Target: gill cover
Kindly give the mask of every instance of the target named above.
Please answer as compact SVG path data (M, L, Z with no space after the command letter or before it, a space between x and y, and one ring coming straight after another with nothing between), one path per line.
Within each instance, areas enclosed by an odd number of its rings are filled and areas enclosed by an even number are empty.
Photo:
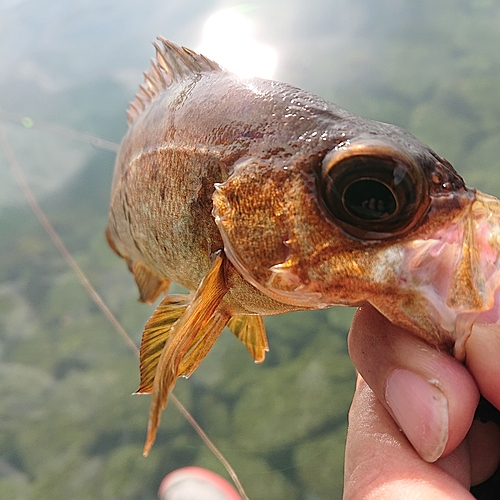
M216 184L213 199L213 214L223 239L225 254L243 278L266 295L280 302L302 307L308 306L312 308L324 307L320 294L310 292L302 286L307 282L308 267L302 259L314 247L314 241L309 241L313 203L309 200L314 197L314 188L308 180L308 174L304 175L293 169L285 159L277 160L259 160L251 158L237 165L232 174L224 183Z

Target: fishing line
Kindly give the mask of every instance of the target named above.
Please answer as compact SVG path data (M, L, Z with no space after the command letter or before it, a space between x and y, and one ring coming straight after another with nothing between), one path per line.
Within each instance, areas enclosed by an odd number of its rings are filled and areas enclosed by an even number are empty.
M7 137L5 128L2 122L0 122L0 144L9 165L16 181L21 189L30 207L37 217L52 241L77 276L81 283L99 308L135 353L139 355L139 350L107 306L101 297L88 280L85 275L68 250L48 218L38 203L30 187L23 170L18 161L14 151Z
M0 118L14 123L19 124L28 129L37 129L58 135L64 136L71 139L87 143L99 149L115 153L118 151L119 145L114 142L100 138L91 134L83 133L67 127L57 124L40 120L35 120L29 117L23 116L0 109Z
M108 307L102 298L87 278L83 271L74 259L36 199L27 179L8 138L3 122L0 120L0 147L3 151L14 177L31 209L37 217L52 241L76 275L81 283L92 299L108 320L136 355L139 356L139 349ZM239 492L243 500L249 499L236 473L230 464L187 409L172 392L170 397L178 409L227 471ZM116 152L119 146L109 141L104 141L88 134L84 134L56 125L44 123L44 128L50 128L72 138L82 140L100 148L102 142L106 143L104 149ZM0 116L6 116L5 112L0 111Z

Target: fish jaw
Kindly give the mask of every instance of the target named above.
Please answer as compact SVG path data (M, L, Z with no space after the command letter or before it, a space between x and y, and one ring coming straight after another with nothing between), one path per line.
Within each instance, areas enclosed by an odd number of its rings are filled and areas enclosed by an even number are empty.
M424 238L416 239L405 244L402 249L403 257L399 278L406 288L413 290L426 306L424 311L427 316L433 318L441 330L441 338L448 338L453 344L456 358L462 358L465 343L474 324L495 324L500 322L500 201L493 197L475 190L473 199L463 210L461 216Z

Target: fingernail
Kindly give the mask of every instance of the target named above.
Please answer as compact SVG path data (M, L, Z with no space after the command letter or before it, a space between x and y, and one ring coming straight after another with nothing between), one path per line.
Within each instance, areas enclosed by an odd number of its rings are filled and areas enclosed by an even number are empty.
M391 409L397 422L409 441L422 458L429 462L434 462L442 455L448 439L448 403L446 398L439 388L415 373L402 369L396 369L390 376L387 382L385 395L387 403Z

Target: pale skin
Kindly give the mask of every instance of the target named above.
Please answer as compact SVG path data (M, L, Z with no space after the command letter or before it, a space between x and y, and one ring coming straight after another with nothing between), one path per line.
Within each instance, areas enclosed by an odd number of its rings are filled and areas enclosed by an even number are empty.
M474 499L468 488L484 481L494 473L500 462L500 428L492 422L482 423L473 419L480 393L500 409L500 336L485 331L472 335L467 342L465 367L449 354L435 349L413 335L390 323L370 306L364 306L356 314L349 336L349 353L360 375L349 416L349 426L346 451L344 500L407 499Z

